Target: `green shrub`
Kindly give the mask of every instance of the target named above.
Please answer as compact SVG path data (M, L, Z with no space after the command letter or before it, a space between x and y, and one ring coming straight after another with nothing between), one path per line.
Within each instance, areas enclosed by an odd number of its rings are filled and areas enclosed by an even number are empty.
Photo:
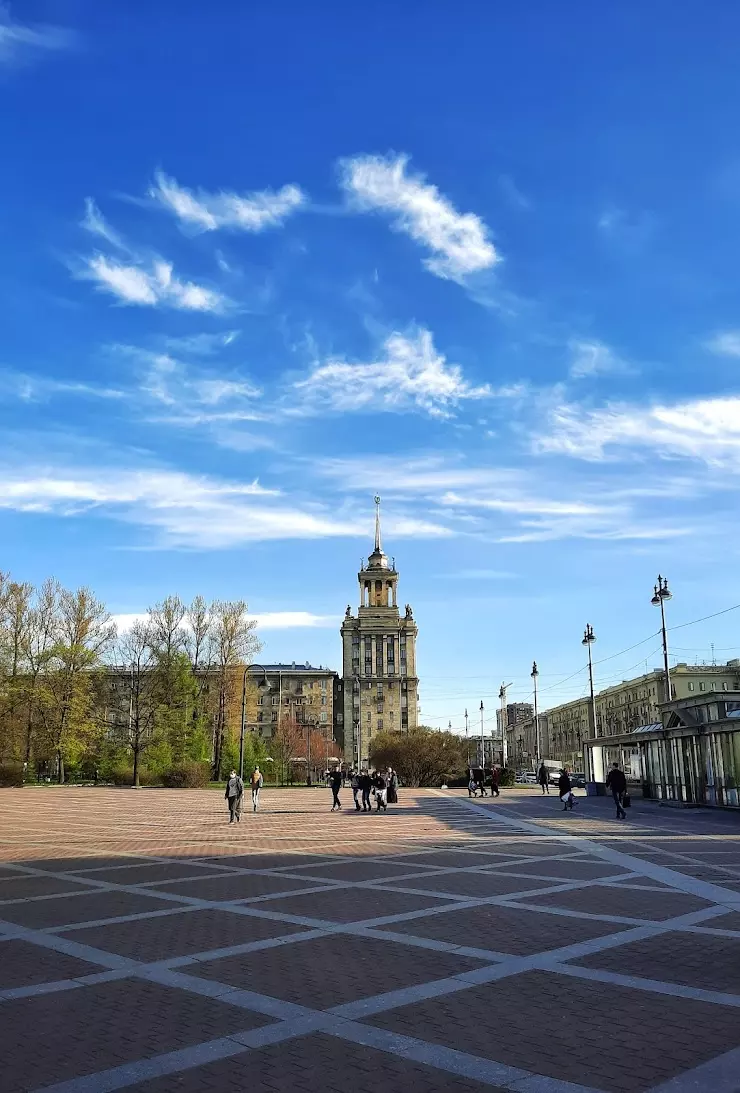
M133 786L133 767L117 766L110 771L109 779L115 786ZM161 785L163 780L161 775L156 772L141 768L139 771L139 783L141 787Z
M174 765L168 770L162 774L162 783L169 788L202 788L208 785L210 778L210 767L208 763L190 761Z
M0 787L17 787L23 785L23 765L21 762L7 761L0 764Z
M499 784L502 786L513 786L515 783L515 771L508 767L500 770L500 775Z

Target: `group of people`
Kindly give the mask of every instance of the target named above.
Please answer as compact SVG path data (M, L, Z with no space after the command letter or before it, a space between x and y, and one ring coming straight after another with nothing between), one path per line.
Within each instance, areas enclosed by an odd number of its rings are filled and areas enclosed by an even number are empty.
M225 798L228 804L230 818L228 823L240 822L245 788L242 778L237 774L236 770L232 770L226 785ZM259 798L263 783L263 776L258 766L255 766L249 780L251 791L253 811L257 812L259 804Z
M386 811L388 804L398 804L398 775L390 766L385 771L379 770L344 771L336 770L331 773L330 782L333 797L331 812L342 808L339 796L339 792L345 781L349 779L356 811L372 812L372 800L374 796L377 812Z
M488 781L491 796L499 797L500 793L500 772L498 768L494 766L489 774L482 768L469 768L468 792L470 797L475 797L479 795L482 797L489 795L486 789L486 781Z

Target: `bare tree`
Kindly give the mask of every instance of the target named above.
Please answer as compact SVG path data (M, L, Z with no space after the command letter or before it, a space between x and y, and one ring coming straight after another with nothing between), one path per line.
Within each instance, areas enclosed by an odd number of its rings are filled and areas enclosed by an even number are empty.
M217 687L214 715L213 744L213 777L220 780L223 751L235 705L235 700L241 677L236 668L249 664L261 646L256 634L256 621L247 618L247 605L244 600L234 601L215 601L211 607L212 626L211 630L212 660Z
M59 613L61 587L58 581L49 578L43 584L37 595L31 611L24 652L24 656L27 667L26 686L26 720L24 758L26 766L30 761L37 724L38 710L38 690L39 680L50 664L59 635L60 620Z
M117 657L128 670L129 701L128 718L124 736L133 759L133 785L140 786L140 761L146 750L158 740L155 717L157 708L156 681L151 669L153 656L151 631L145 623L137 622L120 638Z

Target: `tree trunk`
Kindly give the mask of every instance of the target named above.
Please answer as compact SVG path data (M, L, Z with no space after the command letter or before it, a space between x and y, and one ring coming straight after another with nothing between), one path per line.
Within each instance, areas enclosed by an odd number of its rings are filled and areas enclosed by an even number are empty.
M63 755L61 750L58 750L57 754L58 762L58 784L65 784L65 772Z
M133 749L133 786L137 788L139 787L139 755L140 749L138 745Z

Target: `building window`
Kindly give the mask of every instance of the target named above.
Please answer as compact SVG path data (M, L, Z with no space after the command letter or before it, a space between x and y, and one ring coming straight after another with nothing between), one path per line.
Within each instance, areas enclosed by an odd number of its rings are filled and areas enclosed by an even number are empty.
M261 723L263 719L263 714L260 710L257 714L257 723Z
M693 692L695 689L694 683L692 682L688 682L688 688L689 692Z
M324 694L321 699L321 704L325 706L327 703L327 696Z
M271 714L271 718L272 722L277 722L278 718L278 712L277 710L273 710Z
M722 685L722 690L724 691L728 691L729 689L729 685L727 682L723 682Z
M383 694L383 683L378 681L377 686L377 697L382 700Z
M263 696L260 695L257 699L257 705L261 707L264 703L264 701Z
M369 725L371 721L371 714L369 710L366 715L366 720Z
M384 660L383 637L376 637L376 668L377 674L382 675L384 672Z
M378 719L377 724L377 731L379 732L383 731L383 721L382 719Z
M702 692L706 691L706 683L702 680L699 684L699 690Z
M327 721L327 712L323 710L322 710L320 715L320 719L321 723L326 723Z

